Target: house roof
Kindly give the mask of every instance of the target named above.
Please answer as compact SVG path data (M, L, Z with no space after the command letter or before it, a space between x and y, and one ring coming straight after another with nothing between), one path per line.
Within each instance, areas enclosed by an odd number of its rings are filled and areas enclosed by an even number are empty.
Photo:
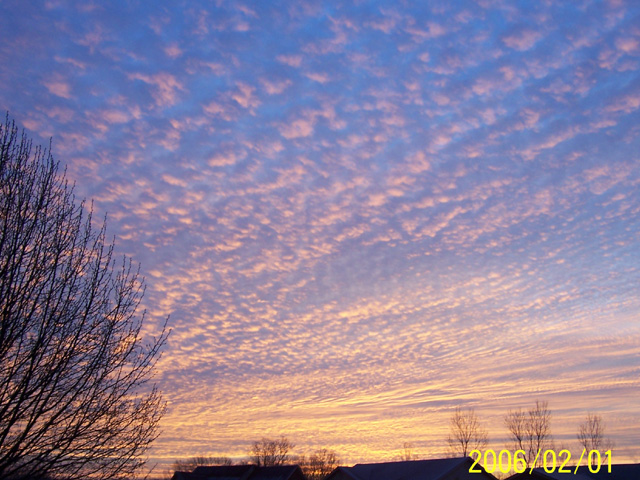
M191 472L175 472L171 480L292 480L304 477L298 465L291 465L260 467L253 465L234 465L230 466L201 466L197 467Z
M472 465L472 460L468 457L461 457L459 458L454 458L412 461L378 463L366 464L357 464L352 467L338 467L328 478L328 480L340 471L354 480L407 480L419 478L421 480L439 480L443 478L450 472L464 465ZM487 473L485 478L496 478ZM483 478L479 476L479 480Z
M542 468L534 468L532 472L528 469L524 472L510 476L507 480L566 480L570 479L575 480L593 480L593 478L584 474L584 472L579 472L574 474L574 467L565 467L572 472L570 473L557 473L559 472L548 473Z
M586 466L579 467L578 472L580 474L584 474L589 476L590 480L596 479L617 480L636 480L640 479L640 463L634 464L615 464L611 465L611 473L608 472L608 467L605 462L600 469L598 473L591 473Z
M587 466L580 466L574 475L575 467L567 467L572 473L560 473L556 472L550 473L545 472L543 468L535 468L531 476L528 471L521 474L516 474L510 477L506 480L521 480L525 479L529 480L601 480L636 480L640 479L640 464L613 464L611 467L611 473L609 473L607 465L603 465L598 473L592 473Z

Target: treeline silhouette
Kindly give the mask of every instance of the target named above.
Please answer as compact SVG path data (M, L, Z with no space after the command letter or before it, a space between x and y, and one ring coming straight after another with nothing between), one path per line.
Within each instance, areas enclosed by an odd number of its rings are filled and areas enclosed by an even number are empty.
M245 458L235 461L227 456L201 456L173 462L167 479L176 471L190 472L199 466L253 464L259 466L273 466L289 464L298 464L308 480L324 480L341 462L336 452L325 448L317 450L309 455L292 455L295 446L284 435L277 439L263 438L252 443ZM509 410L503 418L504 426L508 433L509 443L503 447L511 452L522 450L527 467L540 467L542 459L535 456L538 452L556 448L551 429L552 415L547 401L536 400L535 405L528 409ZM457 407L450 418L450 432L446 440L447 450L446 456L453 457L469 456L473 450L484 451L489 444L489 434L474 409L462 409ZM605 425L601 416L588 411L584 421L577 426L576 437L580 449L605 451L613 448L614 444L605 433ZM414 445L404 441L397 459L401 461L419 460L424 458L414 452ZM558 450L567 449L565 445L559 445Z

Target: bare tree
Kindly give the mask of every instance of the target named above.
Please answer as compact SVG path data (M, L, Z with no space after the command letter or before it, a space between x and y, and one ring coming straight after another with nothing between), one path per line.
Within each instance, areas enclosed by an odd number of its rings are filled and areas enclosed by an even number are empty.
M613 448L613 442L604 436L605 426L601 416L589 412L584 422L580 424L577 436L580 445L588 451L595 450L609 450Z
M553 449L554 445L550 427L551 413L548 408L548 402L536 400L536 407L529 410L529 416L527 428L528 437L531 439L529 453L530 457L534 459L537 457L536 467L542 465L542 455L546 449Z
M263 438L259 441L255 441L252 446L249 453L250 461L259 466L268 466L281 465L287 463L289 456L289 452L293 447L294 445L290 443L286 437L283 436L278 440Z
M483 449L488 444L488 435L486 430L481 425L473 409L469 409L463 412L458 406L450 420L450 433L448 440L449 449L451 456L468 456L472 449Z
M401 456L401 461L410 461L415 460L417 459L415 455L414 453L413 455L413 445L409 442L404 442L403 444L403 448Z
M164 329L157 338L144 341L141 336L144 314L136 313L145 287L128 259L117 262L113 256L113 244L105 243L105 223L97 230L92 227L91 213L75 200L73 190L49 152L33 146L24 133L19 136L16 126L8 118L0 128L0 478L118 478L132 475L144 465L144 453L158 434L158 423L166 408L158 390L148 382L167 336Z
M540 466L542 463L542 457L546 449L553 449L553 440L550 427L551 413L548 408L548 402L536 400L535 407L526 412L519 409L515 411L509 411L505 417L505 425L509 431L512 441L513 450L523 450L525 453L525 460L528 466Z
M527 435L527 413L521 409L514 411L509 410L504 420L505 425L509 431L512 441L513 452L519 450L523 450L528 455L529 447L529 443ZM528 457L527 458L527 464L528 462Z
M299 458L299 462L302 470L308 480L322 480L328 476L338 465L339 461L335 452L327 449L321 449L312 454L308 459L304 455Z

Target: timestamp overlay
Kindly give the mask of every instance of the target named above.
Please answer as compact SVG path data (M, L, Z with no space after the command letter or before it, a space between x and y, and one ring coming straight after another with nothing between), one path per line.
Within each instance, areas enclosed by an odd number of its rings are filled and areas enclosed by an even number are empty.
M536 466L543 468L546 473L568 473L577 474L579 467L586 465L591 473L598 473L602 468L606 468L609 474L612 470L612 450L601 452L596 449L587 451L585 447L578 458L573 456L569 450L563 449L557 452L553 449L538 449L535 453L531 452L532 461L527 462L527 455L525 451L520 449L513 452L507 449L503 449L498 452L492 449L488 449L483 452L477 449L470 451L473 463L469 470L470 473L483 473L478 466L482 466L486 472L491 473L498 471L505 474L512 473L523 473L527 471L531 474ZM577 462L573 464L576 458Z

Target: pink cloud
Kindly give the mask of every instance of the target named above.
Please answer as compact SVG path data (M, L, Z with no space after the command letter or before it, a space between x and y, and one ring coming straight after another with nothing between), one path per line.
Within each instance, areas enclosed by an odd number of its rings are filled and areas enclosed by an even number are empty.
M165 54L171 58L176 58L182 55L183 51L175 44L171 44L164 49Z
M278 55L276 58L278 61L289 66L294 67L299 67L301 64L303 59L302 55Z
M91 54L93 54L98 46L104 41L106 37L103 31L103 29L100 25L93 26L95 27L76 42L79 44L88 47Z
M125 123L130 120L130 115L126 112L119 110L106 110L100 113L100 117L109 123Z
M495 91L498 84L498 82L493 79L487 78L481 78L477 79L472 87L473 92L478 95L485 95L491 92Z
M616 39L615 44L617 49L627 54L638 54L640 51L640 42L638 38L632 37L621 37Z
M430 96L436 104L440 106L444 106L447 105L451 102L450 98L446 95L442 93L434 93Z
M187 187L188 183L184 179L178 178L172 175L168 174L163 174L161 178L167 183L172 186Z
M310 79L314 81L322 84L326 83L330 81L330 76L325 73L321 73L313 72L311 73L306 73L305 76Z
M313 118L300 118L288 124L282 125L280 129L280 132L282 136L288 139L291 139L310 136L313 132L315 123Z
M162 146L167 150L171 151L175 151L179 148L180 144L181 134L179 130L174 128L165 130L164 137L159 140L158 144Z
M503 92L511 90L519 86L522 82L521 78L516 73L512 67L501 67L499 71L502 77L498 76L494 74L480 78L478 78L471 88L476 95L490 95L493 93L501 91Z
M528 108L524 108L519 114L520 119L513 128L516 130L521 130L530 128L534 128L537 124L541 116L540 112Z
M219 63L213 62L201 62L201 65L207 67L210 71L216 75L221 75L226 71L226 67L223 65Z
M417 26L413 23L406 28L406 32L414 37L414 41L418 42L437 37L444 35L447 31L443 26L437 23L433 22L428 22L426 28L422 28Z
M219 117L226 121L231 121L234 119L233 110L228 108L221 104L217 102L213 101L203 106L203 109L206 114Z
M414 174L418 174L428 170L431 168L430 162L425 153L420 151L408 157L407 162L407 171Z
M268 95L274 95L282 93L284 90L290 86L292 82L290 80L272 81L265 79L261 79L260 81Z
M235 8L241 12L246 15L254 18L258 18L258 16L256 12L252 9L245 5L244 5L237 3L239 4L235 4Z
M72 97L71 93L71 89L70 84L62 80L52 80L44 83L45 87L49 90L49 92L57 96L68 99Z
M215 155L208 160L208 164L213 167L218 167L229 166L234 164L241 159L235 152L229 152L227 153L219 153Z
M378 30L388 34L395 28L396 24L396 19L387 17L373 22L368 23L367 25L376 30Z
M85 63L73 58L64 58L59 56L55 56L54 58L56 62L61 63L65 63L70 64L74 66L79 69L83 70L87 68Z
M45 113L48 117L57 119L63 123L67 123L73 119L74 115L74 110L66 108L58 107L54 107L47 108Z
M250 27L248 23L244 21L238 21L234 26L233 30L240 32L245 32L250 30Z
M170 106L176 103L178 99L178 91L183 91L185 90L181 82L176 79L174 75L165 72L161 72L154 75L149 75L140 73L130 74L129 79L140 80L148 84L155 86L155 88L152 94L156 102L156 105L160 107L165 106Z
M613 103L604 109L608 112L622 112L626 114L630 113L640 108L640 93L631 93L621 97L612 102Z
M520 51L524 51L528 50L534 46L542 37L541 33L533 30L527 29L523 29L523 30L503 38L503 42L510 48L515 49Z
M244 108L254 108L260 105L261 101L253 95L255 88L242 82L238 82L237 85L239 92L233 93L231 96L231 98Z

